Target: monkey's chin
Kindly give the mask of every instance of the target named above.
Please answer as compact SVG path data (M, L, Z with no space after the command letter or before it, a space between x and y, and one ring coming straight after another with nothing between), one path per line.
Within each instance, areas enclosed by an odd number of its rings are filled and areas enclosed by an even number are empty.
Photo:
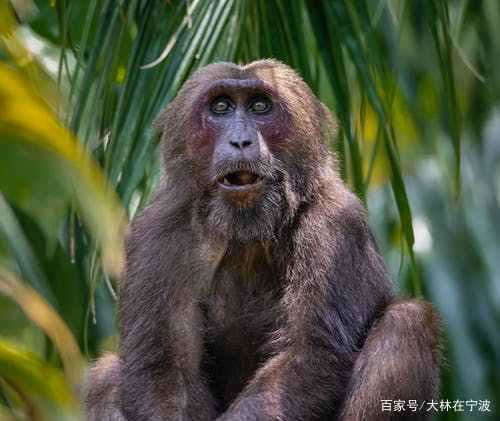
M209 238L217 238L242 243L273 240L280 231L282 226L290 222L290 211L288 206L286 192L290 189L283 183L277 183L266 177L262 177L262 182L251 186L253 188L237 189L224 188L216 184L212 184L193 204L193 221Z

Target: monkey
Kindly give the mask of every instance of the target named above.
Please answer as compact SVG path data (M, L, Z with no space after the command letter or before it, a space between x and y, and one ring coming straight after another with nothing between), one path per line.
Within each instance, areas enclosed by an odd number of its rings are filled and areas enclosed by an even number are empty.
M415 400L420 404L438 397L440 361L440 319L431 304L422 300L396 297L390 277L367 222L365 207L340 178L339 165L328 143L338 128L333 116L292 68L272 58L241 65L224 62L209 65L193 73L155 123L162 137L163 175L149 205L133 219L126 243L127 259L125 279L119 290L118 311L120 343L118 353L103 357L90 371L85 397L88 420L139 421L181 420L186 421L271 421L429 419L425 411L386 412L381 408L384 400Z

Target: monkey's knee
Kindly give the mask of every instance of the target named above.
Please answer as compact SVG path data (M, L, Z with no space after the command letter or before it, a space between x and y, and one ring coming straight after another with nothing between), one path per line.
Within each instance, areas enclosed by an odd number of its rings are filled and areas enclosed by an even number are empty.
M89 371L85 387L84 394L85 409L88 421L126 421L121 413L118 401L118 389L120 373L120 362L118 357L113 354L108 354L99 359L93 367Z
M398 341L403 341L400 346L410 346L412 342L419 349L430 349L433 357L438 364L439 363L440 353L441 322L437 313L434 309L431 303L417 299L401 299L393 302L386 309L379 323L384 325L386 329L396 335Z
M366 345L370 349L376 348L384 351L391 368L398 367L400 372L404 372L405 368L411 372L412 368L416 371L426 368L422 372L430 379L439 378L441 326L440 318L429 302L416 299L401 299L393 302L387 307L383 315L375 324L369 334ZM433 379L430 383L436 383Z
M396 299L385 309L384 315L390 315L395 317L402 318L416 322L429 323L434 326L439 326L439 318L431 303L418 299Z
M393 419L388 414L381 411L381 402L388 400L414 400L420 403L437 398L439 387L440 349L440 320L430 303L413 299L411 300L396 300L387 307L382 315L371 328L367 338L355 362L342 411L341 420L380 420ZM427 419L425 414L419 412L411 415L415 419Z

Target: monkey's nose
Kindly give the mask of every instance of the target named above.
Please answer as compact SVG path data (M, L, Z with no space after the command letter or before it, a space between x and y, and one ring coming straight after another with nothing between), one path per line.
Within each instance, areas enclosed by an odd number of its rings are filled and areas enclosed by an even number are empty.
M230 145L238 149L243 149L248 147L252 145L253 143L253 141L248 139L242 140L244 139L240 140L231 140L229 141Z

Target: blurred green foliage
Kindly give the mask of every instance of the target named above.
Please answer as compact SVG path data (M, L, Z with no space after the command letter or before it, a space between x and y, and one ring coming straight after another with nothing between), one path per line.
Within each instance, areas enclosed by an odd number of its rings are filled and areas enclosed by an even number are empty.
M185 79L196 69L215 60L245 62L264 57L278 58L296 69L339 120L339 135L332 145L341 160L344 178L365 202L397 287L403 293L426 296L440 309L444 322L446 364L443 370L442 399L490 399L493 418L500 402L500 277L497 270L500 257L500 4L497 0L314 0L39 0L0 1L0 419L78 419L79 411L75 388L80 380L81 354L90 359L116 346L114 318L116 285L123 262L122 248L124 213L130 218L145 204L159 176L158 139L150 126L155 115L173 98ZM445 411L435 415L438 420L478 419L483 414Z

